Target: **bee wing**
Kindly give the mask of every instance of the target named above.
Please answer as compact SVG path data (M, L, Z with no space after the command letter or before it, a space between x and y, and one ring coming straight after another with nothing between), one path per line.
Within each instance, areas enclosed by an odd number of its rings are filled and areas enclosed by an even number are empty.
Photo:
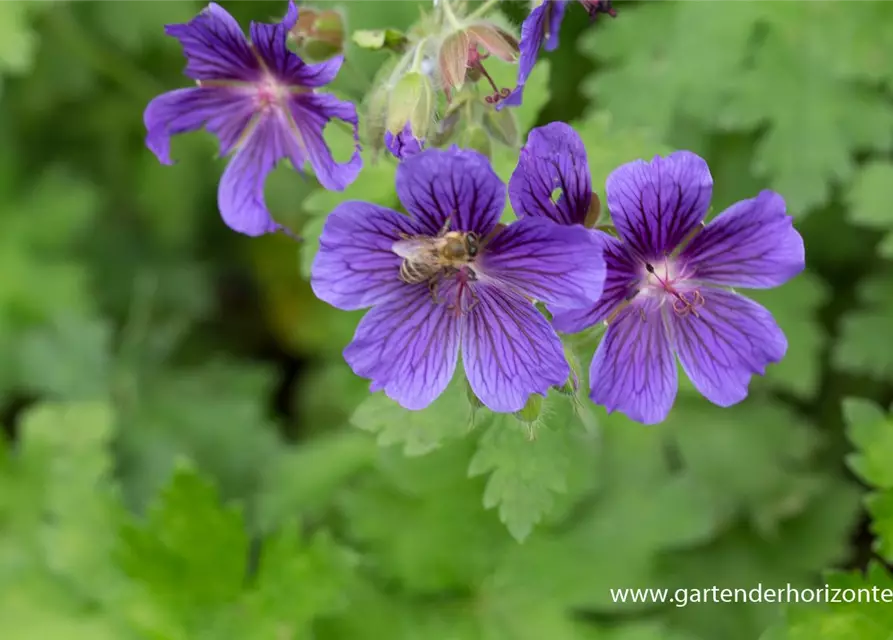
M426 258L430 256L434 249L434 243L432 238L408 238L395 242L392 246L392 251L400 257L405 259L418 261Z

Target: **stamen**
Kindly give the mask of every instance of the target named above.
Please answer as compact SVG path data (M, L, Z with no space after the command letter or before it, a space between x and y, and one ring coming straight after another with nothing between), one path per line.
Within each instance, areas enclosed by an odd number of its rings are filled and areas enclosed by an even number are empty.
M476 45L472 45L472 49L469 53L467 66L481 74L485 78L492 88L494 93L485 97L484 100L489 104L496 104L501 100L506 98L511 94L512 90L508 88L504 88L500 89L484 67L481 61L489 57L489 52L482 55L479 51Z
M696 311L696 307L702 306L705 301L698 289L692 293L693 301L686 299L685 295L674 288L669 282L669 267L668 262L665 262L665 273L663 278L656 274L654 267L649 263L645 264L646 271L654 277L665 291L675 298L672 305L677 315L682 316L692 313L696 317L700 317Z

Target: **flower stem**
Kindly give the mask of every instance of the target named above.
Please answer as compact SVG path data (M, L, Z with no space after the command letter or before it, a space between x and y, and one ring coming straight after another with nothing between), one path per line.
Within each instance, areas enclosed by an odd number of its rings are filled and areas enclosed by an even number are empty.
M500 0L487 0L473 12L467 17L471 20L479 18L487 13L498 4Z
M462 25L458 20L453 12L451 5L450 0L442 0L443 13L449 23L454 29L458 30L462 30Z

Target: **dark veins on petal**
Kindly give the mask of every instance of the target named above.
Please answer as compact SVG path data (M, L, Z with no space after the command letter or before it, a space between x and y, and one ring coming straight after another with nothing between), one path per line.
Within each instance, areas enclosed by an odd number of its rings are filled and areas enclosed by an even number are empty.
M650 423L662 420L676 393L676 364L669 337L663 324L661 312L653 301L635 303L622 310L610 325L599 351L603 353L604 359L598 371L592 370L593 400L606 405L610 409L619 409L634 419Z
M754 321L755 303L737 294L708 289L702 291L705 301L698 318L690 314L675 321L677 349L688 351L692 358L699 358L699 366L707 371L718 388L723 388L723 383L731 383L734 387L734 374L763 374L767 364L780 361L784 354L773 341L765 325ZM763 321L772 320L767 311L762 311Z
M491 231L502 211L502 204L498 199L504 196L505 186L492 169L486 158L470 151L462 151L455 148L448 150L428 149L404 161L397 169L397 191L409 213L425 224L432 235L439 232L447 220L451 220L450 229L458 231L473 231L485 236Z
M557 337L533 305L517 294L484 285L475 288L479 301L465 316L463 347L466 368L477 369L479 374L470 373L470 378L479 381L485 388L476 390L487 404L486 396L503 398L514 395L526 395L533 392L546 390L549 385L561 382L561 375L555 375L555 380L548 380L555 372L549 372L549 358L553 356L566 367ZM558 373L566 377L567 371L563 370Z
M212 6L205 9L195 18L186 24L174 24L165 27L165 34L180 39L187 59L187 75L197 80L222 79L234 79L250 81L260 70L259 61L252 53L246 40L235 21L220 6Z
M480 262L482 271L524 295L529 295L540 301L554 301L557 291L564 297L570 297L573 290L584 299L585 284L575 280L570 273L579 265L571 262L569 255L596 260L598 246L595 242L580 244L589 237L580 235L587 233L579 228L557 227L549 221L537 219L526 219L514 223L502 229L486 247Z
M413 290L373 308L358 327L354 345L364 350L368 349L375 357L370 360L364 356L362 360L371 364L371 370L359 370L359 374L372 378L380 386L384 387L390 382L400 377L423 376L412 386L424 386L430 383L429 375L436 378L436 372L428 371L432 356L440 351L447 355L447 359L439 358L434 363L440 365L449 364L449 354L444 353L456 342L458 335L454 326L455 316L440 306L434 306L427 285L416 285Z
M653 217L648 214L642 190L635 193L630 192L632 185L628 185L624 182L618 195L626 201L624 208L628 211L636 211L638 220L631 220L631 232L633 236L632 248L639 253L643 259L652 260L671 253L676 248L674 241L681 240L688 230L683 230L683 225L690 218L698 203L695 198L684 207L684 189L678 184L674 184L666 203L659 187L655 189L656 204Z

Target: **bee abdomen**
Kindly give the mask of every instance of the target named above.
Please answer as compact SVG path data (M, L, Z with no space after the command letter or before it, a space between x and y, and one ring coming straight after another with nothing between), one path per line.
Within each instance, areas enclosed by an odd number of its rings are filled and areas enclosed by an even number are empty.
M424 282L430 279L433 274L429 266L423 263L414 262L407 259L402 262L400 268L399 277L405 282L409 284L416 284Z

